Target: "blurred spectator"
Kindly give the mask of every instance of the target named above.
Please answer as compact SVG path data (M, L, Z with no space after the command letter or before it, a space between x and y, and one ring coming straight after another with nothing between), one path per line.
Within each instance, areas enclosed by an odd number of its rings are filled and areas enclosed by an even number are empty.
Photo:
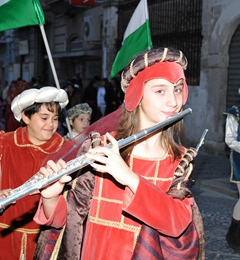
M81 101L81 94L78 88L79 87L74 86L74 84L70 82L68 82L67 86L67 90L69 102L66 108L66 109L70 109L71 108L77 104L81 103L82 99Z
M105 116L106 104L105 98L106 92L106 85L109 83L107 78L103 78L101 81L101 83L98 87L97 97L97 101L98 109L99 109L101 113L101 114L100 118L101 117Z
M106 110L105 115L106 115L114 111L122 104L123 100L123 95L119 92L123 92L121 90L120 83L117 78L112 78L110 84L106 89L105 102L106 100Z
M86 103L90 104L89 105L92 109L93 110L92 113L91 123L95 122L97 119L99 115L96 114L98 113L97 100L98 82L95 78L91 80L90 81L87 87L84 92L83 98L83 102Z
M6 102L8 87L9 89L8 81L5 81L5 86L2 93L3 106L2 109L2 117L5 118L6 108L7 110L6 106Z
M25 90L29 89L29 84L24 80L22 78L18 78L17 82L17 86L19 93L23 92Z
M20 125L18 121L15 119L13 114L11 110L11 104L13 99L19 94L25 90L29 88L29 86L26 81L21 79L19 77L17 81L12 81L7 91L6 104L5 124L5 131L7 132L11 131L15 131Z
M12 101L19 93L19 91L17 87L17 81L12 81L10 85L9 86L7 93L6 102L6 106L5 123L5 130L6 132L10 131L14 131L15 130L20 126L19 122L15 119L11 110L11 105Z
M71 126L71 136L70 133L68 133L63 137L67 140L70 140L72 134L72 138L73 138L84 131L90 124L92 111L91 107L86 103L81 103L83 104L78 104L67 111L67 115Z
M9 89L8 81L5 81L5 86L2 93L2 97L4 104L6 101L7 93L8 87Z
M40 76L36 77L32 77L31 81L29 85L29 88L33 88L40 89L42 86L43 88L43 86Z

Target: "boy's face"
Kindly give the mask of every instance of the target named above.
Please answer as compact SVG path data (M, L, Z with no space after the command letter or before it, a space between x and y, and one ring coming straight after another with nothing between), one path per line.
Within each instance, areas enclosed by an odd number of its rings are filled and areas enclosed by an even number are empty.
M38 145L44 144L46 142L51 139L53 135L56 131L58 126L58 112L56 107L54 111L55 112L52 112L48 111L44 104L40 107L39 111L32 115L30 119L22 112L22 116L24 121L27 125L27 131L29 139L33 144Z
M91 119L90 115L86 114L81 114L73 120L70 120L70 123L72 127L72 131L76 133L80 133L84 131L90 124Z

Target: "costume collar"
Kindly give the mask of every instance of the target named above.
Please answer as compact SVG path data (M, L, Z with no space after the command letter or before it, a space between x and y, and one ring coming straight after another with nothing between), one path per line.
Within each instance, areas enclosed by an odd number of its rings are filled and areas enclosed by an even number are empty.
M43 153L48 154L52 154L57 152L62 146L64 142L64 138L62 138L59 134L55 133L52 138L43 144L41 145L34 145L29 139L27 132L26 127L20 127L15 131L14 132L14 142L16 146L21 147L28 147L39 150L40 151Z

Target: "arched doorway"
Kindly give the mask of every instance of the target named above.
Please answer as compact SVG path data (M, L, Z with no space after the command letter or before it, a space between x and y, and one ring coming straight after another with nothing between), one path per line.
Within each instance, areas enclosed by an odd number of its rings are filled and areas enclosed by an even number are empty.
M234 105L236 105L240 104L240 94L238 94L238 90L240 87L240 35L240 24L236 29L232 37L229 47L229 59L228 76L227 87L226 108L228 109Z

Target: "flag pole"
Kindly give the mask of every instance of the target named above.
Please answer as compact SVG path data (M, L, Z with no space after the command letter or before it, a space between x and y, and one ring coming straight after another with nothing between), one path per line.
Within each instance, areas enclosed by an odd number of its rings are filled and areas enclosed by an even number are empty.
M149 17L148 6L147 0L144 0L145 10L145 17L147 21L147 17L149 21ZM148 50L152 49L151 48L149 40L149 37L148 39ZM149 26L147 26L147 27L148 34L146 35L150 35L150 33Z
M43 39L47 53L49 60L53 75L55 82L57 88L60 89L60 86L56 71L53 61L51 53L47 39L46 34L44 28L45 27L41 24L39 25L42 35ZM71 140L73 137L70 125L69 120L67 116L66 109L64 108L63 110L65 118L66 123Z

